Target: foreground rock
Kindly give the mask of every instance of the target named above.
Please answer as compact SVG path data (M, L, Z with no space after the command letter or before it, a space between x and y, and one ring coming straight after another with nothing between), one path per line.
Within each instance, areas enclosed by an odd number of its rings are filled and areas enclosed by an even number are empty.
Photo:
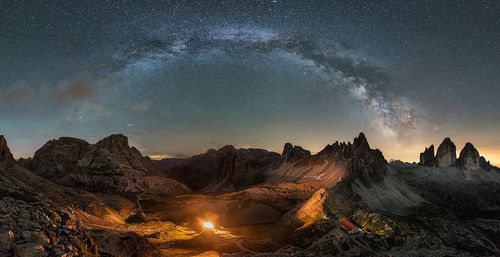
M97 246L79 220L75 218L73 214L56 207L52 206L47 202L26 202L22 200L16 200L10 197L6 197L0 200L0 218L2 226L0 229L0 255L5 256L62 256L65 254L75 256L99 256Z
M103 194L93 194L83 190L62 186L47 180L13 162L4 159L0 164L0 256L17 256L21 257L36 256L85 256L89 257L106 256L124 256L159 256L159 250L148 242L145 238L132 234L121 233L119 234L108 231L102 231L97 234L91 227L97 226L101 228L113 228L123 223L125 218L135 212L134 202L120 196Z

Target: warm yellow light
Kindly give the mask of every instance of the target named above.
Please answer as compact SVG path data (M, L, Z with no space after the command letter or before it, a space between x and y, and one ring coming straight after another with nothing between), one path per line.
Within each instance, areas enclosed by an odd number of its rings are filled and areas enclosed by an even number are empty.
M203 222L203 227L206 229L210 230L214 229L214 225L212 223L208 222Z

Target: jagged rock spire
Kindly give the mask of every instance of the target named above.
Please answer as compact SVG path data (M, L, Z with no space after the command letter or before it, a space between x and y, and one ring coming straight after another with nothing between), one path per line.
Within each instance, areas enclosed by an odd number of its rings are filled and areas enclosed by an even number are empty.
M12 154L3 135L0 135L0 161L14 161L14 159Z
M358 137L354 138L353 145L353 146L355 149L364 150L370 150L370 147L366 138L365 134L361 132Z
M420 155L420 160L419 165L422 166L432 167L434 166L436 161L434 155L434 145L429 146L431 147L425 148L425 150Z
M474 146L474 145L468 142L464 147L460 153L459 161L458 162L460 167L465 170L478 170L481 168L480 165L480 160L479 162L480 155L478 151Z
M437 150L436 157L436 166L441 167L452 167L456 166L457 161L456 154L456 147L449 137L446 137L440 145Z
M109 136L102 139L98 142L97 141L96 146L101 147L105 147L112 152L120 152L126 150L130 148L128 141L128 137L122 134L113 134Z
M494 167L489 163L491 162L487 161L485 157L481 156L479 159L479 166L483 169L487 171L489 171Z
M286 160L292 160L290 159L300 158L311 155L311 152L302 148L301 146L293 146L292 144L288 143L286 143L283 150L282 155Z

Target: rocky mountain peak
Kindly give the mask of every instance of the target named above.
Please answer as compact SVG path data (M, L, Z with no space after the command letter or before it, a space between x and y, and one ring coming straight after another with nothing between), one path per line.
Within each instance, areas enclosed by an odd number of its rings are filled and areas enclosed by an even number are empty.
M39 149L35 153L32 160L26 160L25 166L30 167L37 173L50 178L62 176L66 169L74 165L90 149L91 145L87 142L78 138L66 137L62 137L58 139L54 139L49 141Z
M90 144L83 140L75 138L63 137L56 140L51 140L36 152L33 159L23 161L23 166L33 170L38 174L60 184L79 187L93 191L120 192L158 192L173 193L189 191L184 185L170 179L160 177L151 159L145 157L134 147L129 146L127 136L116 134L105 138L94 144Z
M286 156L290 154L293 150L293 145L290 143L285 143L284 148L282 154L282 156Z
M460 153L460 156L458 162L460 167L465 170L478 170L481 168L480 165L480 155L478 151L474 146L474 145L470 143L466 143L466 144Z
M128 141L128 137L122 134L113 134L109 136L102 139L98 142L96 144L97 147L103 147L107 148L110 152L119 152L130 149L130 147Z
M491 162L487 161L485 157L481 156L479 159L479 166L483 169L487 171L489 171L493 168L495 168L489 163Z
M284 147L282 155L285 159L285 160L289 160L293 159L306 157L311 155L311 152L302 148L301 146L293 146L292 144L288 143L286 143Z
M457 159L456 156L456 147L449 137L446 137L440 145L437 150L436 157L436 165L439 167L452 167L456 166Z
M377 149L371 149L367 140L364 134L360 133L358 137L355 138L352 144L343 142L342 143L336 142L332 145L328 145L316 155L325 157L328 159L339 159L348 161L352 178L359 177L366 184L370 184L370 181L379 181L383 179L382 176L387 170L387 163L381 151Z
M354 138L353 145L354 148L360 150L370 150L370 147L367 140L365 134L361 132L358 137Z
M232 145L226 145L221 148L217 150L217 152L224 153L232 152L236 150L236 148Z
M13 155L12 155L5 139L3 135L0 135L0 161L14 161Z
M431 147L425 148L425 150L420 155L420 160L419 165L422 166L432 167L434 166L436 161L434 155L435 150L434 149L434 145L429 146Z

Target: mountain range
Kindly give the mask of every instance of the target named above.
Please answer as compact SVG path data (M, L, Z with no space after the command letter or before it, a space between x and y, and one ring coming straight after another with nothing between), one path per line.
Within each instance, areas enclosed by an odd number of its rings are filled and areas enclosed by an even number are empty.
M456 145L447 137L436 150L432 145L423 150L418 165L394 161L389 164L380 150L371 148L365 135L361 133L351 142L334 142L315 154L301 147L286 143L281 153L258 149L240 149L230 146L209 150L203 154L181 159L151 160L129 145L127 137L117 133L92 144L80 139L67 137L51 140L34 153L33 158L14 160L4 137L0 135L0 256L190 256L212 253L234 256L500 256L500 170L488 162L471 143L467 143L457 156ZM194 225L199 218L218 220L218 232L208 235Z

